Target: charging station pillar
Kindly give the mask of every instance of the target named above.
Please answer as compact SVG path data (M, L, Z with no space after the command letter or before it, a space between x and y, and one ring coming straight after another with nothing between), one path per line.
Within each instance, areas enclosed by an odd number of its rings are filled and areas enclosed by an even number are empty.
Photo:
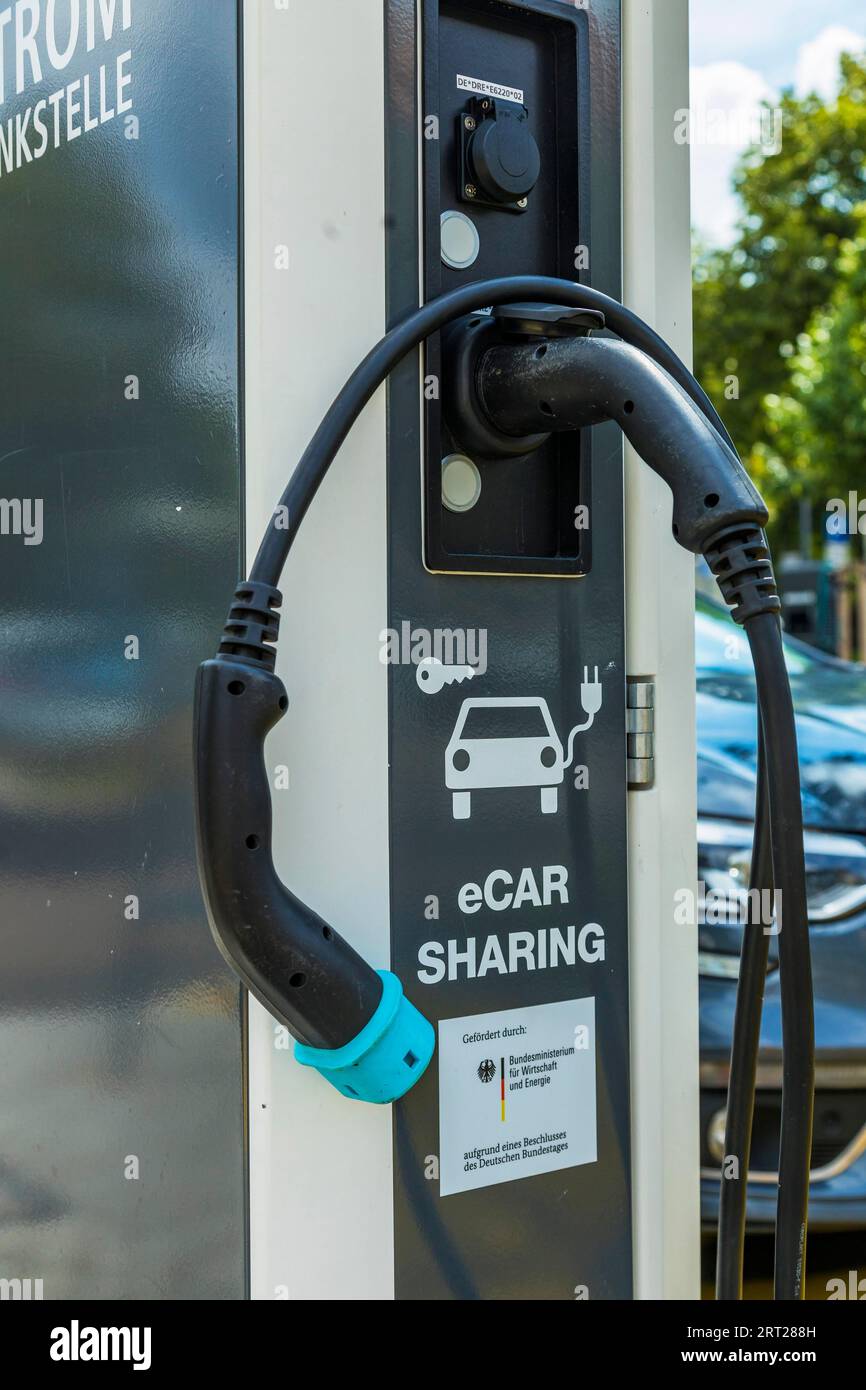
M441 343L407 359L369 406L325 481L288 561L279 667L292 707L267 744L277 871L375 966L391 967L438 1030L437 1058L407 1099L383 1110L349 1103L292 1060L289 1035L249 1001L249 1109L252 1296L261 1299L586 1299L695 1294L697 1233L697 983L694 939L672 926L674 891L694 881L693 671L688 559L673 556L669 497L629 459L615 425L547 448L536 461L474 459L458 447L441 408ZM318 4L244 6L244 371L247 544L250 557L291 469L338 389L373 343L411 307L459 284L493 275L544 274L582 280L616 297L625 299L683 349L689 264L686 154L675 146L672 96L687 87L686 4L642 5L596 0L586 7L559 0L388 0L318 0ZM626 790L627 677L656 682L656 780L653 790ZM542 170L536 184L512 198L491 150L510 139L523 108ZM533 153L519 130L521 169Z

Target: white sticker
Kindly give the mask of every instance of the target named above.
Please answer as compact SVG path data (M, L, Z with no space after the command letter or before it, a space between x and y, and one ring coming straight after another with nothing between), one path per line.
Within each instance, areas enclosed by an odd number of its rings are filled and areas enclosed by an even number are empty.
M491 82L462 75L457 75L457 89L469 92L475 95L492 97L506 100L524 105L524 93L522 89L512 88Z
M444 1196L597 1161L595 999L588 998L439 1021L440 1196Z

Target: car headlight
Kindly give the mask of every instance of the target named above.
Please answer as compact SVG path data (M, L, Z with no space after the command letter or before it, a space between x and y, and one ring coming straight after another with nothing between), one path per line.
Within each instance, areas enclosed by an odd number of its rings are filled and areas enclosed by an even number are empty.
M837 921L866 906L866 843L856 837L808 830L804 836L809 917L811 925L822 925ZM700 907L713 912L716 923L735 925L750 921L748 894L752 835L752 825L701 818L698 823L698 857L701 892Z

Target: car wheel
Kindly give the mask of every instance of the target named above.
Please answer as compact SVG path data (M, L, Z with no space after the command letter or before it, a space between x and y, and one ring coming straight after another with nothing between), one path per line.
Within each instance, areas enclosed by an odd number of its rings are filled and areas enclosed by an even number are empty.
M541 789L541 810L543 814L555 814L558 809L558 788L554 787L546 787Z
M452 794L452 804L453 818L456 820L468 820L471 815L471 794L468 792L457 792Z

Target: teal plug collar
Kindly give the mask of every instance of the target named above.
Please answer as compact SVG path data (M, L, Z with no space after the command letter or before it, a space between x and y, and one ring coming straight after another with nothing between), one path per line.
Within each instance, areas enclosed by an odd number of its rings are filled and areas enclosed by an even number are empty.
M435 1047L435 1033L431 1024L404 995L401 981L389 971L378 971L382 984L382 997L374 1015L354 1039L338 1049L322 1049L296 1043L294 1050L296 1060L302 1065L313 1067L347 1098L387 1105L405 1095L421 1077L432 1057Z

